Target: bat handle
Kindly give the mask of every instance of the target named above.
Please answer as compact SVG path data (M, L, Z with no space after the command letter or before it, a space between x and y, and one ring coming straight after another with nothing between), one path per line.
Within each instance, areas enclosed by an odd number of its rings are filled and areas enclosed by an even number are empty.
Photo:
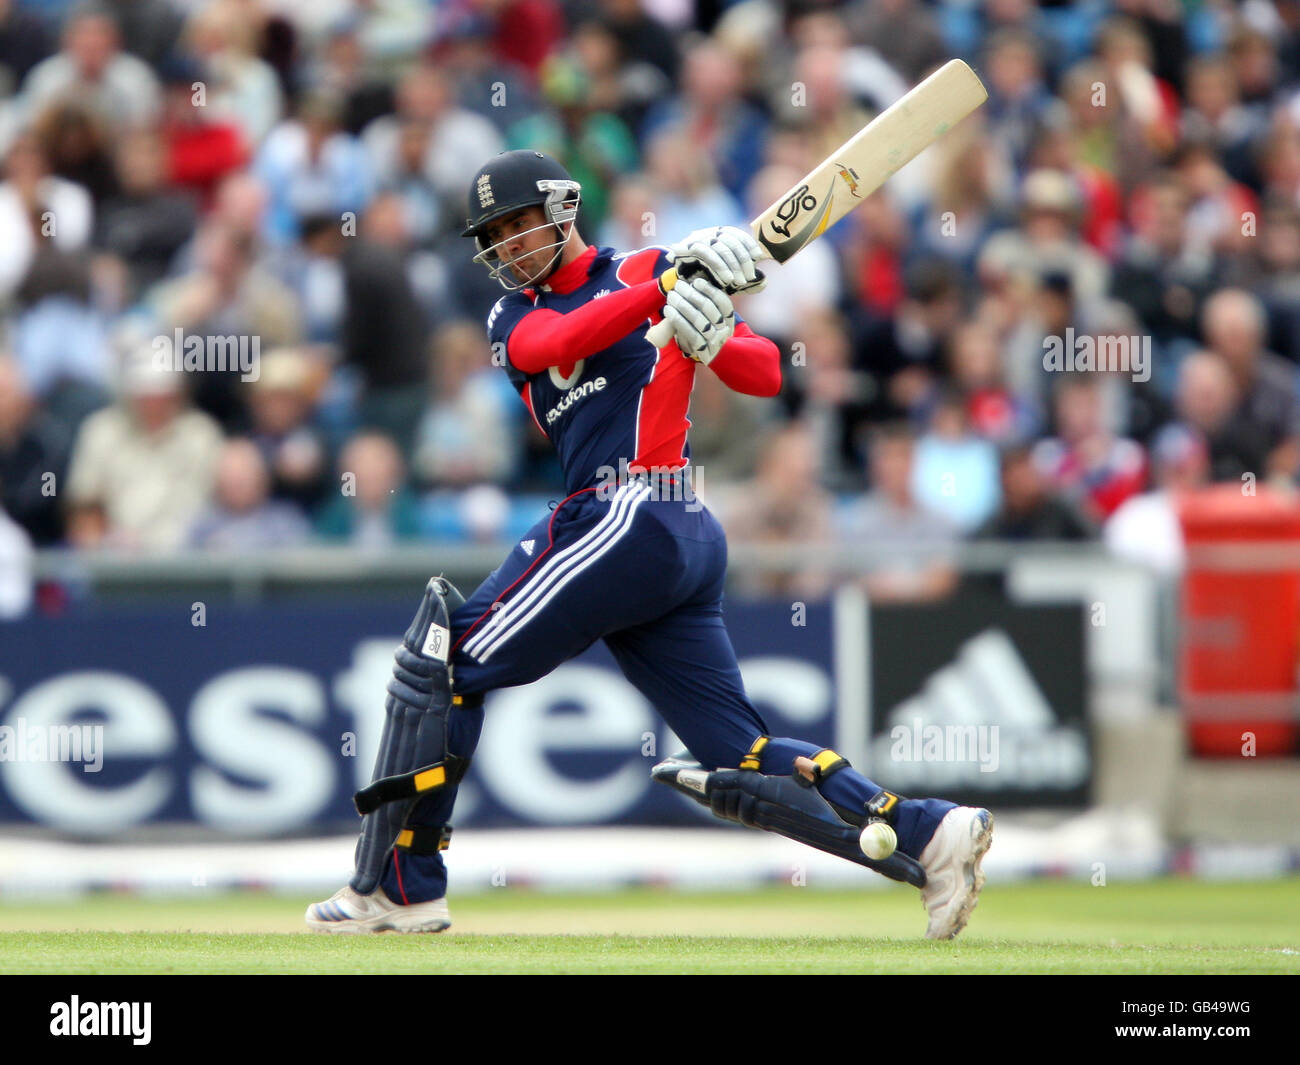
M656 349L666 346L673 336L672 324L665 320L661 320L649 329L646 336Z
M671 340L673 335L671 323L661 320L648 330L646 336L656 349L662 348ZM692 262L684 264L679 274L679 280L688 280L692 277L704 272L703 268L697 263ZM746 291L754 287L759 287L766 280L762 270L756 270L756 278L749 286L727 290L729 294Z

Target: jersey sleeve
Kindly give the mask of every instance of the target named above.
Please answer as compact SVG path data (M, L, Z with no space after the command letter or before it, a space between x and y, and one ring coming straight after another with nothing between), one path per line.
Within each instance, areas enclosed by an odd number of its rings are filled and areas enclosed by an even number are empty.
M618 341L663 309L665 297L654 278L590 301L582 306L564 313L548 308L533 308L522 315L506 340L505 355L510 365L528 374L540 373L550 367L570 365L594 355Z
M774 342L753 332L738 314L733 336L726 341L708 364L708 368L733 391L753 396L772 397L781 391L780 351Z

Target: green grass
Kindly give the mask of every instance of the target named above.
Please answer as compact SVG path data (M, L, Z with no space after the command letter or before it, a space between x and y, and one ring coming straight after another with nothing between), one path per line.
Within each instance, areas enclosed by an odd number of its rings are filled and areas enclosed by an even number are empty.
M1238 884L1169 879L1096 888L1076 882L1046 881L988 887L968 929L955 942L924 941L924 914L914 890L901 887L860 893L781 887L746 893L687 894L647 888L596 895L557 895L507 889L452 901L454 930L437 936L322 936L305 933L300 919L308 899L205 893L167 900L105 894L74 900L0 905L0 973L805 973L1300 973L1300 879Z

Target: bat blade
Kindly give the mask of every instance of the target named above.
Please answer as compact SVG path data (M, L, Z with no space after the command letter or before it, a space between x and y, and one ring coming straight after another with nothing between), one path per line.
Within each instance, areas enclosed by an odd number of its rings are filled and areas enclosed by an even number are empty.
M986 101L987 91L976 74L963 60L953 59L925 79L868 124L750 223L752 232L778 263L787 261L861 203L895 173Z
M953 59L929 76L864 127L750 223L751 231L775 261L785 263L865 200L891 176L987 101L987 91L975 72L962 60ZM646 335L657 348L666 345L672 335L671 325L661 320Z

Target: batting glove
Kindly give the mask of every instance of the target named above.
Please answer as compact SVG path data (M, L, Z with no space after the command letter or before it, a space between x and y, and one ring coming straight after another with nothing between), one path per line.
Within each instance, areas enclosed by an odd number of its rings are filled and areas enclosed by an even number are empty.
M765 279L755 264L766 256L766 251L747 229L720 226L697 230L667 250L668 259L681 269L688 264L697 264L711 276L717 287L729 292L757 292L765 285Z
M702 276L678 284L668 293L663 314L664 318L672 325L674 337L683 353L694 360L708 365L728 339L733 335L735 324L734 308L728 294L715 285L707 277Z

